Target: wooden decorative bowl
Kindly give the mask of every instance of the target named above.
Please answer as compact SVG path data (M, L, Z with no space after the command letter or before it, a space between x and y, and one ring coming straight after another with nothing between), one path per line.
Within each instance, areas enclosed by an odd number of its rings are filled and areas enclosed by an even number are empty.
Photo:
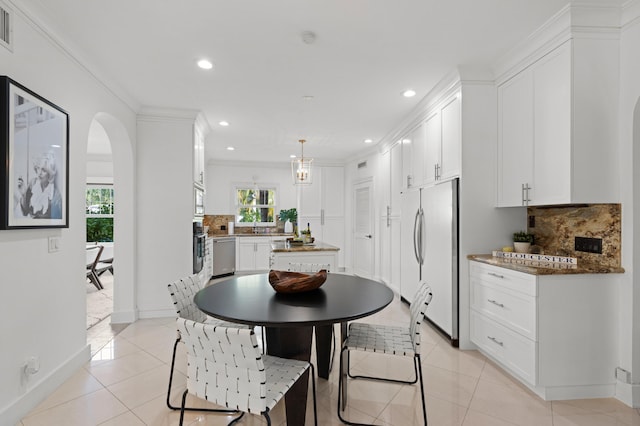
M285 271L273 270L269 271L269 282L276 292L281 293L296 293L314 290L320 287L325 281L327 277L327 270L323 269L314 274L310 275L305 273Z

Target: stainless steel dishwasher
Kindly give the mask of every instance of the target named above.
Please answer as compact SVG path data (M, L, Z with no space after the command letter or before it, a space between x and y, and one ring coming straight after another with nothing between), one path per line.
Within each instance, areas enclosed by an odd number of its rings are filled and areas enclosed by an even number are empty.
M213 260L213 277L217 277L227 275L231 275L235 273L236 238L234 237L213 238L213 250L212 254Z

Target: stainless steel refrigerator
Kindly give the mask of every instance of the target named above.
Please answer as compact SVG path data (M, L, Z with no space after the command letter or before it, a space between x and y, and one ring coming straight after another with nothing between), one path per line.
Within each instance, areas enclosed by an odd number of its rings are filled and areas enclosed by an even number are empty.
M403 299L410 303L420 280L425 280L432 288L433 298L426 312L426 319L442 333L448 337L454 346L458 346L458 286L459 257L458 248L458 178L431 187L405 191L401 197L401 281L400 292Z

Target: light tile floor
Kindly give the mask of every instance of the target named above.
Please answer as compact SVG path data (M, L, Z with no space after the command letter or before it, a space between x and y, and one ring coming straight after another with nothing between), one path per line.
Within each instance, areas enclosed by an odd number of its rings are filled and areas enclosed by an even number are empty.
M178 424L179 413L168 409L165 404L171 353L176 334L173 318L140 320L122 329L99 323L89 331L93 357L89 362L19 423L23 426L50 425L80 426L95 425L133 426L138 425L168 426ZM429 327L423 324L422 360L429 424L433 426L448 425L481 426L531 425L570 426L640 425L640 411L629 408L615 399L600 399L546 402L534 395L476 351L457 351ZM416 385L400 385L352 379L349 383L349 402L345 415L353 421L402 426L421 424L420 392ZM352 368L362 371L373 368L375 372L409 376L413 373L410 359L373 354L356 354L352 358ZM336 414L337 363L329 380L318 379L318 416L320 425L340 425ZM405 325L408 319L408 307L397 299L387 309L365 320L370 322ZM185 415L185 425L226 425L231 418L225 415L190 412ZM186 359L183 348L180 344L172 399L174 406L179 404L179 396L185 388ZM272 412L273 425L285 425L284 406L280 403ZM246 416L239 425L261 425L266 423L260 416ZM307 424L312 425L312 405L309 397ZM190 398L188 404L205 404Z

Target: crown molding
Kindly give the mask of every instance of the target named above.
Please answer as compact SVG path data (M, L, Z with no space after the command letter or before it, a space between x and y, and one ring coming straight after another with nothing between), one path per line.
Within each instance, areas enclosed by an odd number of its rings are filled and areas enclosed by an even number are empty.
M493 69L496 77L496 84L500 84L536 61L542 56L570 39L619 39L621 20L621 6L617 4L594 2L571 2L550 18L539 28L511 49L496 62Z
M134 113L140 109L140 103L131 96L110 78L100 71L98 67L94 66L90 60L71 42L58 34L44 17L45 13L40 8L39 12L31 8L22 2L14 0L3 0L12 7L14 13L22 18L28 26L29 26L42 36L49 44L61 53L82 71L88 75L100 86L130 109ZM14 30L14 38L16 37Z
M204 120L198 117L202 115L199 111L188 109L167 108L144 106L139 109L137 116L137 121L154 122L184 122L195 123L199 120Z

